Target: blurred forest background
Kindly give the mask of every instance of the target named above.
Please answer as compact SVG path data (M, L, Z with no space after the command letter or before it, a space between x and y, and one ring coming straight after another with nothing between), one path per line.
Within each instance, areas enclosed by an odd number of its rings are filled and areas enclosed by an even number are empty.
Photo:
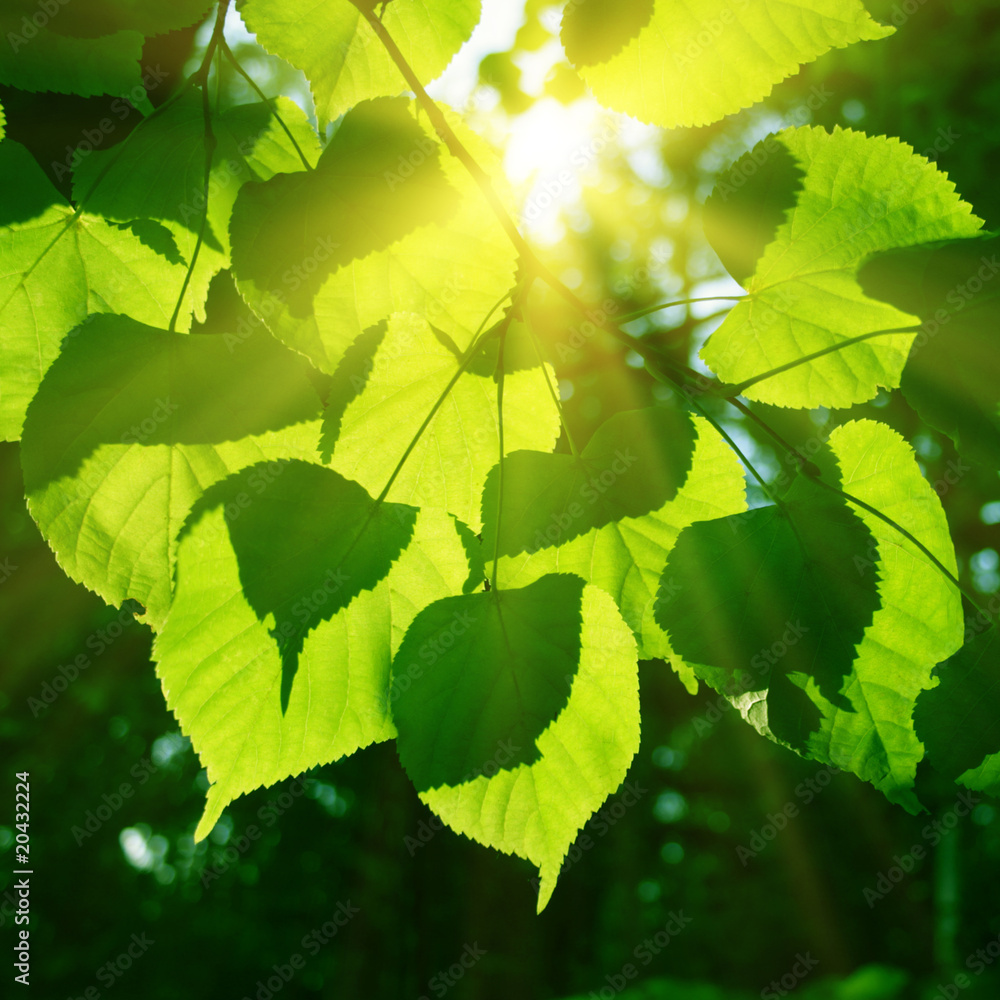
M642 745L624 787L581 833L550 906L536 918L532 866L439 830L407 781L390 742L235 802L205 843L192 843L208 782L167 710L150 659L151 632L64 577L24 508L17 445L0 445L0 721L7 801L13 801L13 771L32 773L33 995L49 998L329 998L494 1000L610 996L625 986L647 1000L728 1000L739 997L950 998L1000 997L1000 816L995 801L963 808L953 788L919 776L927 815L911 817L853 776L832 774L762 739L706 690L692 698L663 662L641 663ZM710 128L661 133L600 119L572 68L552 55L558 7L484 0L515 9L516 38L476 34L472 77L434 91L450 98L464 87L473 124L523 150L509 173L523 200L525 225L547 261L589 303L615 298L623 314L666 299L732 290L704 239L700 208L718 172L771 130L810 122L896 136L933 156L992 229L1000 225L1000 72L1000 6L993 0L869 0L874 16L900 26L891 39L831 53L776 88L765 104ZM531 304L532 319L547 337L570 417L582 438L620 406L650 405L664 390L617 343L598 335L573 348L580 319L541 293ZM69 184L55 167L106 112L107 100L0 90L10 136L28 146L64 192ZM972 472L944 497L965 585L985 595L1000 585L1000 485L994 474ZM956 457L947 440L924 429L898 393L887 393L853 413L767 413L786 438L804 442L832 418L875 415L914 441L930 482L941 481ZM663 311L628 328L668 344L687 362L717 322L712 305ZM150 41L143 61L171 74L149 97L162 104L205 41L194 29ZM241 37L236 52L266 92L305 95L300 76ZM0 814L0 926L11 927L12 813L6 804ZM556 102L568 120L589 122L590 136L561 150L542 141ZM209 326L222 331L242 309L226 274L213 285ZM768 445L724 414L734 432L773 473L781 464ZM71 684L53 683L81 654L88 664ZM297 954L306 964L287 985L279 975ZM250 99L237 77L222 80L235 101ZM120 141L140 118L136 112L108 141ZM965 966L979 949L985 957L977 975Z

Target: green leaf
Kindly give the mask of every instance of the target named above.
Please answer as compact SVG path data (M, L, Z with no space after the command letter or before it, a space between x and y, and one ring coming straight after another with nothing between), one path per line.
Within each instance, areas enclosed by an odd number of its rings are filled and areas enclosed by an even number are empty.
M321 123L333 121L358 103L371 98L396 95L408 89L402 75L369 25L351 0L330 0L319 6L306 0L238 0L237 6L247 25L265 49L304 71L310 83ZM387 4L381 21L420 80L425 84L440 75L479 22L480 0L408 0Z
M248 507L240 507L237 489L234 509L221 504L195 517L178 543L175 597L168 618L153 648L168 704L195 747L211 781L205 810L194 836L199 840L208 834L229 802L241 795L396 735L390 716L390 664L413 617L430 602L459 591L468 570L466 553L452 518L427 512L401 511L412 528L413 539L392 566L392 573L316 624L303 638L297 671L285 707L282 703L283 660L272 631L277 624L272 613L262 621L243 593L246 568L240 563L229 534L243 514L232 517L233 510L251 512L260 497L251 492ZM333 597L324 583L308 579L327 569L306 553L301 596L289 606L297 627ZM293 495L273 511L272 531L264 539L276 565L284 561L284 533L301 511ZM358 510L337 508L336 516L323 522L324 538L333 543L342 530L341 516L354 516ZM386 559L374 535L362 546L372 562ZM398 524L391 508L383 508L383 516Z
M669 128L709 124L765 98L776 84L831 49L888 36L895 29L876 24L859 0L758 0L733 4L725 0L659 0L645 24L641 5L630 3L607 43L574 44L574 33L586 25L614 22L620 4L605 0L588 0L581 11L569 2L563 20L563 42L599 102L651 124ZM630 39L619 51L622 33Z
M960 649L935 668L934 674L937 685L921 694L913 714L917 734L926 746L928 758L935 768L968 787L995 795L1000 791L1000 632L995 625L985 628L981 624L979 634L974 633Z
M880 606L858 647L852 671L841 689L850 710L822 697L811 682L805 689L822 714L820 725L802 749L808 756L850 771L873 784L891 800L916 813L921 807L912 791L917 766L925 751L910 721L918 696L930 686L932 666L962 645L962 600L956 588L915 546L874 514L862 509L857 512L877 544L857 564L858 573L878 572ZM841 487L894 520L924 544L955 574L957 570L948 524L938 496L921 473L911 446L889 427L874 421L853 421L835 429L830 438L831 449L841 469Z
M241 506L239 498L250 497L255 482L259 483L262 471L253 466L209 489L197 509L222 504L227 511L239 511L239 516L229 517L229 535L236 555L245 597L261 621L273 623L270 630L280 650L283 662L282 707L286 706L305 637L364 590L370 590L388 574L390 566L411 539L416 512L414 508L375 503L361 486L324 467L302 461L288 463L254 502ZM337 513L335 532L327 526L331 510Z
M408 702L414 714L396 712L401 760L426 761L415 749L425 745L432 726L458 726L461 720L444 712L451 700L469 698L486 711L485 733L498 734L498 743L489 749L481 739L476 746L489 755L467 758L475 775L458 785L426 789L417 778L421 799L456 831L504 852L527 858L540 869L539 913L550 899L563 859L584 823L624 779L639 745L638 681L634 639L605 592L587 585L575 607L580 624L574 648L577 652L569 677L556 677L546 658L555 654L565 664L573 651L568 646L567 605L530 608L529 595L554 589L570 593L564 577L546 577L524 590L492 592L474 606L483 616L470 636L468 667L487 685L492 675L509 695L514 692L514 676L529 680L515 665L534 663L559 690L545 691L538 674L520 714L513 713L521 728L505 713L489 714L483 692L463 683L461 664L441 656L413 677L411 691L428 684L440 694L437 701L413 694ZM487 603L498 595L502 609L509 603L522 614L521 623L538 631L519 633L516 619L506 633L513 650L528 658L520 662L498 654L493 628L487 627L486 617L499 618ZM433 640L433 629L424 629L418 617L393 663L394 684L405 676L419 651L416 642ZM527 746L527 740L558 703L566 702L556 718ZM523 734L524 745L513 742L513 732L503 736L504 724ZM535 759L506 766L528 751ZM548 618L560 629L550 633ZM553 649L552 638L563 648Z
M804 171L787 146L770 137L758 144L722 174L703 210L705 235L732 277L744 285L751 279L759 261L794 208L805 177Z
M995 468L1000 466L1000 363L997 350L997 333L1000 311L1000 237L966 239L940 246L891 252L864 265L858 277L867 293L921 317L923 329L915 338L900 383L904 396L926 423L951 437L961 453Z
M18 18L24 31L23 17L34 18L45 16L44 27L58 34L84 38L95 38L126 30L136 31L146 36L154 36L187 27L202 19L215 4L209 0L174 0L169 5L155 0L88 0L83 9L68 0L47 0L43 3L33 0L5 0L11 17Z
M648 25L653 15L655 0L618 0L614 4L604 0L573 0L564 7L560 36L568 59L575 67L590 66L606 62L619 52Z
M6 42L0 46L0 84L31 92L54 92L86 96L112 94L125 97L144 84L139 70L144 38L138 31L125 30L97 38L79 38L58 34L46 27L39 28L28 19L0 13L0 34Z
M845 503L808 479L798 478L781 506L764 507L708 522L697 522L682 531L669 556L658 595L655 620L667 630L672 648L715 688L754 695L766 690L769 700L781 700L783 712L769 724L776 737L795 745L815 729L818 712L799 687L811 678L824 696L849 711L840 688L850 673L858 646L879 605L876 571L859 572L856 561L865 559L874 544L871 534Z
M983 224L959 198L947 176L899 140L873 137L838 128L831 134L816 126L787 130L767 139L734 170L737 174L773 170L779 178L788 174L786 149L804 173L792 208L745 284L748 292L702 349L702 358L725 381L736 385L821 350L840 348L753 385L744 392L747 397L785 407L845 407L875 397L880 386L897 387L914 334L882 335L851 344L851 339L873 332L914 326L915 316L865 295L857 280L857 268L870 254L898 247L975 234ZM720 186L716 198L727 193Z
M561 537L552 545L501 557L498 566L498 584L504 588L523 587L546 573L574 573L611 594L638 642L640 659L661 658L670 661L692 693L698 688L695 676L670 648L665 631L654 620L655 598L667 557L682 529L696 521L719 518L745 510L745 482L742 468L733 452L702 417L693 417L697 436L689 472L677 495L652 512L635 517L626 517L586 531L573 538Z
M77 213L57 193L27 150L9 139L0 144L0 244L0 352L4 358L0 378L0 436L6 440L17 440L27 406L58 352L62 339L90 314L109 312L124 313L143 323L167 326L185 277L183 268L167 262L133 234L87 212Z
M578 457L520 450L510 455L503 467L503 498L499 497L499 466L490 473L483 496L484 549L491 554L496 545L497 503L501 506L499 552L507 557L552 546L626 518L636 518L658 509L674 498L690 470L694 445L694 428L687 414L668 406L618 412L596 430Z
M440 145L429 125L417 120L410 102L400 98L367 102L347 113L312 174L279 175L263 184L247 184L238 197L231 226L234 270L241 293L277 336L307 356L322 371L333 373L350 344L366 329L400 311L420 312L465 350L483 318L514 282L515 252L465 168ZM484 143L469 140L478 157Z
M463 359L417 315L394 313L383 332L375 329L359 346L374 348L374 354L350 351L336 377L332 399L337 399L337 389L349 382L361 390L342 409L334 402L326 409L322 446L332 467L363 484L375 496L382 491L419 428L459 370ZM388 500L449 511L478 532L481 528L480 502L487 475L498 459L499 443L495 345L492 353L477 358L459 378L410 455L388 494ZM548 393L545 372L538 368L508 373L505 378L504 441L506 453L528 447L551 450L559 436L559 415Z
M580 659L581 615L584 581L572 575L546 575L524 589L483 592L441 599L428 607L413 622L393 664L393 682L400 691L392 713L399 732L397 743L401 761L418 792L469 782L479 775L538 761L540 754L534 743L565 707Z
M207 206L205 199L206 129L200 92L193 90L142 123L123 146L93 152L81 161L73 176L74 199L87 210L121 223L147 218L163 225L172 235L185 264L190 263L207 210L205 233L192 279L192 298L199 320L204 321L204 303L212 276L229 265L229 222L238 191L247 181L263 181L280 172L302 170L300 155L275 116L280 114L306 159L314 164L320 153L318 138L301 110L289 99L280 98L272 105L260 103L241 105L211 116L211 126L215 143Z
M241 468L262 461L314 456L318 433L319 400L304 375L302 362L262 331L235 347L220 336L170 334L118 316L96 317L75 332L50 370L29 409L21 451L29 508L65 572L116 606L131 597L145 606L150 623L158 627L169 608L175 535L205 488Z

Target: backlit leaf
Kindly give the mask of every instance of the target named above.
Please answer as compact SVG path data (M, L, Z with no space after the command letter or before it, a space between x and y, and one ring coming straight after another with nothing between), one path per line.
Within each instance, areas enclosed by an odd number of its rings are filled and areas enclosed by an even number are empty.
M97 317L76 331L46 377L29 410L21 453L29 508L65 572L116 606L131 597L146 607L151 624L161 624L169 605L176 534L205 488L243 467L271 460L271 478L280 474L282 459L314 456L318 435L319 401L304 375L302 361L261 330L234 348L221 336L171 334L118 316Z
M563 42L600 103L646 122L669 128L709 124L765 98L773 86L830 49L887 36L895 29L881 26L869 16L860 0L683 0L655 0L651 16L645 16L644 6L633 2L624 5L607 0L587 0L580 11L575 3L567 3L563 24ZM612 30L613 43L579 45L572 36L584 23L599 25L604 17L613 23L622 5L625 9ZM623 30L629 40L622 49L617 34Z
M512 737L502 736L486 758L470 758L469 778L456 785L421 790L421 798L453 829L501 851L525 857L540 869L539 912L552 895L563 859L586 820L623 781L639 744L638 682L634 640L607 594L587 585L577 606L580 624L574 645L577 659L568 678L551 676L550 683L559 685L558 690L533 689L525 695L524 714L532 719L531 727L521 726L526 740L558 702L564 706L530 746L509 743ZM512 621L512 630L536 622L532 631L509 636L515 649L525 648L543 663L562 633L550 634L546 614L561 621L564 603L536 609L530 618ZM412 684L432 683L440 698L427 707L439 721L450 691L461 705L460 677L439 658ZM514 691L510 659L487 640L493 633L484 629L471 647L478 669L509 681L508 693ZM413 660L414 643L424 634L418 617L392 665L395 680ZM533 588L556 587L568 595L568 584L546 583L571 577L545 577L525 590L499 591L501 610L505 599L514 598L524 610ZM397 712L400 754L406 766L414 736ZM490 734L503 730L496 715L489 716ZM426 733L430 718L416 720L418 733ZM567 662L571 651L565 642L558 661ZM518 756L530 752L530 763Z
M321 122L332 121L362 101L380 96L394 96L409 89L398 69L356 6L348 0L330 0L319 6L306 0L238 0L237 6L250 29L263 47L304 71L309 80ZM381 22L400 48L409 65L425 85L442 72L479 22L481 0L411 0L387 4Z
M0 350L4 359L0 374L0 438L14 440L18 439L26 408L58 352L62 338L93 313L124 313L143 323L167 326L182 287L184 272L181 266L167 262L132 233L87 212L76 213L55 190L25 148L8 139L0 143L0 315Z
M338 586L320 561L305 559L321 581L317 584L301 576L302 592L285 600L294 627L300 628L321 613L313 628L303 635L297 670L287 699L282 697L283 660L273 629L281 626L270 613L262 619L243 593L246 574L229 536L239 521L231 511L254 510L231 499L201 513L178 542L176 599L153 651L169 705L196 749L212 783L205 810L194 836L206 837L229 802L241 795L396 735L391 718L390 663L412 618L428 603L460 590L469 566L453 520L440 514L405 512L413 538L392 565L392 572L333 612ZM287 559L281 528L262 538L276 564ZM371 566L392 555L393 549L381 550L377 540L362 545ZM295 499L286 497L273 511L283 525L295 518ZM328 521L325 536L333 540L344 524ZM388 510L389 525L400 525L392 510ZM316 467L315 474L339 476ZM266 576L266 560L258 568Z
M857 281L858 266L872 253L934 240L973 235L982 225L942 172L899 140L868 136L838 128L831 134L819 127L803 127L769 137L733 169L736 177L758 171L788 174L787 149L802 172L794 202L745 284L748 292L702 349L703 360L726 382L737 384L830 347L841 348L757 383L743 393L749 398L788 407L843 407L872 398L880 386L897 387L914 335L910 333L882 335L850 344L851 339L877 331L911 327L918 321L913 315L866 295ZM716 198L726 193L720 185Z

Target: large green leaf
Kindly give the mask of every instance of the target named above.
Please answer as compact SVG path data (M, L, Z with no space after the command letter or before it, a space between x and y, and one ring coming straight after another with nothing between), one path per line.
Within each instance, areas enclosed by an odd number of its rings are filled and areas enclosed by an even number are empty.
M238 106L211 116L212 135L215 143L207 204L205 198L206 126L200 93L193 90L142 124L123 147L95 151L81 161L73 177L74 199L87 210L123 224L138 219L154 220L168 229L185 264L190 264L206 214L205 232L192 278L192 297L199 319L204 319L203 307L211 277L229 264L229 221L237 194L245 182L266 180L277 173L303 169L298 150L313 164L320 154L318 138L303 113L292 101L280 97L273 106L259 103ZM275 111L292 132L298 151L280 124Z
M860 41L884 38L895 30L872 21L860 0L761 0L733 3L728 0L656 0L650 17L644 6L633 1L625 5L609 0L588 0L566 4L562 33L567 52L601 103L646 122L669 128L709 124L765 98L775 85L827 51ZM612 22L603 38L578 39L582 29L600 27L603 21ZM623 34L630 40L622 48Z
M240 795L395 736L390 713L390 668L392 657L413 617L431 601L460 591L468 570L466 553L451 517L430 513L401 509L413 538L392 567L392 573L318 621L303 638L294 680L286 698L282 698L283 657L273 632L282 630L272 613L262 619L243 593L247 582L266 584L266 561L248 574L229 537L238 520L226 511L243 490L238 480L234 498L202 512L183 534L178 545L176 594L167 620L153 647L168 704L198 753L212 783L195 838L206 837L228 803ZM307 551L298 557L305 563L300 594L288 606L298 628L336 597L338 581L321 559ZM261 517L273 518L269 534L260 540L262 547L268 544L275 566L285 561L284 532L301 512L292 495ZM331 510L319 533L332 542L345 528L344 516L358 528L356 504ZM359 555L372 566L392 557L394 546L382 549L377 531L359 541ZM382 508L391 530L400 523L392 508ZM335 474L317 467L316 471L338 480ZM322 576L318 586L309 574Z
M500 467L491 472L483 496L484 550L508 556L549 547L626 518L636 518L656 510L674 498L690 471L694 446L694 428L686 413L669 406L618 412L597 429L578 457L520 450L511 454L504 465L502 497L499 489ZM501 509L499 547L496 535L498 502Z
M4 359L0 375L0 437L9 441L18 439L26 408L58 352L62 338L91 314L109 312L125 313L142 322L166 327L183 284L184 268L169 263L131 232L86 212L76 213L54 189L26 149L8 139L0 143L0 329L0 350Z
M308 356L319 369L333 373L348 347L362 332L397 311L421 312L464 350L482 320L513 282L516 258L512 247L465 168L439 144L430 126L415 117L413 106L401 98L366 102L347 113L312 174L279 175L261 184L247 184L239 194L232 218L233 266L242 295L279 338ZM469 139L477 154L483 150L483 142Z
M332 454L330 465L379 495L420 427L460 368L462 359L445 338L437 336L424 319L413 314L394 314L383 334L376 330L363 341L378 341L373 356L362 358L356 350L349 353L335 379L333 396L352 383L364 386L343 408L333 403L327 409L324 424L323 448ZM389 500L447 510L478 532L481 525L480 502L486 476L498 458L499 438L495 350L475 360L460 377L413 450L388 493ZM552 449L559 434L559 416L547 390L545 371L539 368L510 372L505 376L504 443L507 454L522 448Z
M397 743L402 764L419 792L464 783L485 772L501 753L506 770L540 759L535 742L565 707L580 659L581 615L584 581L574 575L547 575L523 589L489 591L440 599L417 616L398 652L393 669L394 681L401 682L416 668L421 675L397 697L392 715L399 732ZM422 667L429 659L433 661L425 675Z
M6 44L0 45L0 83L31 92L53 91L84 96L112 94L124 97L156 85L150 78L145 87L139 70L144 38L138 31L122 30L102 37L80 38L59 34L45 26L41 27L5 11L0 16L0 35Z
M175 535L197 499L208 486L241 468L262 461L314 456L319 430L319 400L304 374L302 361L261 330L234 348L221 336L170 334L118 316L98 316L77 331L49 371L29 410L21 449L29 507L65 572L116 605L131 597L143 604L153 625L161 623L169 605Z
M435 657L414 676L411 692L426 684L435 697L411 694L408 703L413 713L397 711L398 743L403 766L416 766L421 797L452 829L504 852L527 858L540 869L539 912L550 899L564 857L586 820L622 782L639 744L638 680L634 640L609 596L597 588L586 586L574 606L579 624L573 643L567 626L569 586L550 576L522 590L490 592L473 605L480 618L466 645L468 671L479 680L478 688L466 682L461 667L448 656ZM418 753L437 726L452 732L463 723L459 716L475 704L485 720L482 732L499 738L491 748L476 734L479 756L465 758L471 766L468 780L431 789L422 787L425 758ZM394 683L410 675L413 662L421 664L419 643L437 640L440 649L442 620L433 604L413 625L393 664ZM494 678L504 707L513 708L505 698L515 696L515 679L533 680L513 714L521 725L511 723L510 712L489 713L489 685ZM565 706L538 736L532 735L559 702ZM531 609L530 598L535 593L559 600ZM496 633L501 617L507 627L506 640ZM565 677L562 668L576 655ZM544 688L541 676L547 677L551 690Z
M238 0L237 6L250 30L254 32L262 46L305 72L312 89L320 122L332 121L363 100L384 96L393 96L409 89L395 64L356 6L349 0L329 0L320 6L310 0ZM381 20L420 80L425 83L440 75L480 20L480 0L409 0L387 4Z
M649 513L615 520L601 527L593 527L576 537L560 537L554 544L500 558L498 568L498 583L505 588L522 587L548 572L574 573L610 593L637 639L640 658L660 658L670 661L691 689L697 688L697 679L670 648L665 631L654 620L655 597L668 555L682 529L694 522L722 517L746 510L744 473L734 453L702 417L693 417L697 436L690 470L677 495Z
M923 329L915 338L899 387L926 423L950 436L963 454L994 467L1000 467L1000 261L1000 236L987 239L965 239L941 246L894 251L873 260L862 268L859 278L867 293L915 314L923 320Z
M173 0L169 4L156 0L89 0L82 6L66 0L47 0L43 4L36 0L4 0L10 17L45 18L45 27L58 34L84 38L94 38L125 30L136 31L146 36L158 35L189 26L203 18L214 5L212 0Z
M880 606L859 645L851 673L841 689L850 706L847 710L822 697L811 682L805 689L822 714L819 730L811 734L803 751L811 757L853 772L879 788L887 797L916 813L921 808L911 789L924 749L910 719L919 694L930 686L932 666L955 651L963 642L962 602L958 591L919 549L874 514L862 509L857 512L878 545L856 564L859 574L878 572ZM911 447L891 427L865 419L838 427L830 437L830 447L840 467L842 488L893 519L929 548L955 574L955 556L945 515L937 494L922 476Z
M621 51L629 41L651 22L655 5L654 0L618 0L612 3L607 0L574 0L565 5L562 19L561 38L567 57L575 66L582 67L606 62Z
M672 648L703 678L718 689L758 694L766 691L769 702L780 701L783 711L769 714L771 732L795 746L814 730L818 712L801 689L811 678L824 697L848 711L850 707L841 692L844 679L850 674L857 647L879 604L877 571L859 572L857 563L874 550L873 536L842 500L805 478L799 478L781 505L757 508L738 515L693 524L682 531L667 560L658 597L655 620L667 630Z
M877 575L879 605L856 647L853 663L838 688L822 690L822 678L806 663L788 666L805 649L808 658L814 627L807 619L788 619L788 628L747 660L742 672L696 668L699 675L727 695L758 731L814 759L856 773L913 813L921 809L912 791L917 765L925 751L909 720L919 695L930 686L932 665L962 644L961 600L956 589L915 545L873 513L859 508L858 515L872 536L867 549L855 552L843 568L849 579L839 586L862 586ZM941 502L921 474L911 447L889 427L867 419L837 427L828 439L844 490L886 514L926 545L954 573L955 556ZM835 464L824 457L832 482L838 477Z
M701 351L705 362L725 381L735 385L824 349L848 345L747 388L747 397L787 407L847 406L873 398L880 386L897 387L914 335L906 333L875 337L850 345L851 339L873 332L914 326L917 317L866 295L857 281L858 266L872 253L936 240L974 235L983 224L959 198L947 176L901 141L836 128L832 134L816 126L787 130L764 141L733 169L736 175L773 169L787 181L787 149L802 171L795 202L746 283L747 297L738 303Z
M1000 630L993 625L971 636L962 648L936 667L934 673L937 684L920 696L913 715L918 737L925 743L929 760L939 770L973 789L986 791L994 795L1000 793Z

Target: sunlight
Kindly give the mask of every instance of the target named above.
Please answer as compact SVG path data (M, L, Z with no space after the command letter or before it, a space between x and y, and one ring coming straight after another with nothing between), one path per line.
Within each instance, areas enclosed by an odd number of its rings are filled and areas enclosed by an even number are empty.
M582 182L588 172L592 173L599 153L606 147L614 133L613 125L602 125L603 112L592 99L582 99L567 107L552 98L542 98L527 111L509 122L504 165L506 174L520 198L520 222L530 236L545 244L556 243L564 237L564 227L560 217L563 210L578 201L582 193Z

